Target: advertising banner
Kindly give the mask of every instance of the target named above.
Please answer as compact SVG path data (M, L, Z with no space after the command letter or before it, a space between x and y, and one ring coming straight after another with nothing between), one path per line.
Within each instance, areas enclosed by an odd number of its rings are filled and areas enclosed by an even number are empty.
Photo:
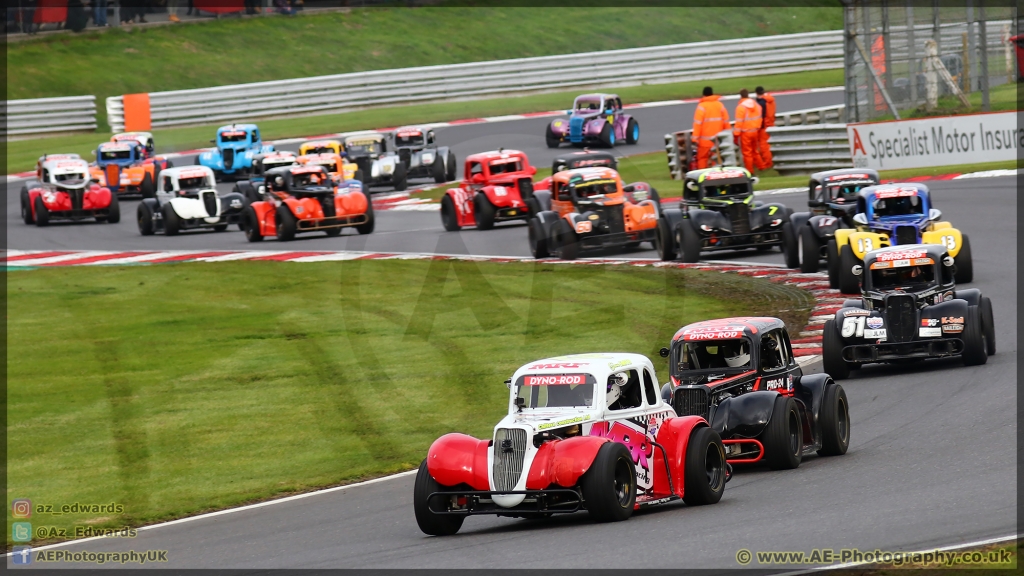
M1018 112L1012 111L870 123L852 123L847 126L852 158L854 167L886 170L1016 160L1024 144L1024 131L1018 125Z

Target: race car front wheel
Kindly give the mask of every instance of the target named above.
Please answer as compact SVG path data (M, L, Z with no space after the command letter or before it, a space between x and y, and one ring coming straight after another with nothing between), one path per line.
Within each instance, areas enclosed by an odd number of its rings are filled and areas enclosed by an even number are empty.
M546 144L548 148L558 148L561 142L561 139L553 133L550 123L546 129L545 138Z
M170 203L165 203L162 208L162 212L164 223L164 232L166 236L173 236L178 234L180 227L180 221L173 207Z
M626 133L626 140L627 144L636 144L639 138L640 132L638 124L636 120L631 117L627 124Z
M955 280L957 284L970 283L973 279L973 264L970 244L968 236L965 233L962 237L962 245L957 255L954 259L955 265Z
M108 223L115 224L120 221L119 197L112 192L107 214L105 218Z
M366 223L356 226L357 232L362 235L373 233L375 226L375 214L372 203L372 199L368 198L367 197L368 203L366 214L367 218L368 218Z
M565 260L574 260L578 258L580 248L579 239L572 226L564 219L560 219L557 225L555 232L557 239L555 243L559 258Z
M727 476L724 448L718 433L706 426L701 426L694 429L687 445L684 474L684 502L691 506L717 503L723 495Z
M35 200L35 222L38 227L44 227L48 225L49 221L49 212L44 203L41 196L37 196Z
M800 248L799 260L800 262L800 269L802 273L814 273L818 272L820 255L820 241L813 228L809 225L805 225L801 227L799 236Z
M476 227L481 230L489 230L493 228L495 219L495 207L483 193L477 193L474 198L475 217L476 221Z
M823 371L836 380L848 379L851 367L851 364L843 359L842 352L844 345L839 332L839 328L834 319L830 319L825 322L823 329L822 354L823 366Z
M982 322L982 317L978 306L968 306L968 310L962 335L963 336L964 348L962 354L962 359L965 366L969 366L982 365L986 363L988 358L987 348L985 340L985 331Z
M444 163L444 159L439 155L438 155L431 166L431 170L432 176L436 183L440 184L446 182L446 175Z
M772 414L766 427L761 436L761 440L765 450L765 458L770 468L777 470L797 468L801 462L802 450L802 429L800 415L796 402L792 397L780 395L776 397Z
M598 522L622 521L630 517L634 509L636 494L636 474L633 459L625 445L618 442L603 443L590 467L580 480L580 484L586 508L593 519Z
M987 296L980 299L979 309L986 341L986 349L989 356L996 354L996 342L994 328L994 316L991 301Z
M441 201L441 217L444 228L448 231L458 231L462 228L459 223L455 209L454 203L451 198L451 196L446 194Z
M29 200L29 195L27 186L23 186L20 196L21 200L20 207L21 205L21 215L24 223L30 225L34 223L34 220Z
M257 242L262 241L264 237L261 233L259 221L254 208L248 205L244 210L242 216L243 228L246 238L250 242Z
M668 221L664 218L660 218L657 223L655 242L655 247L661 260L666 261L676 260L677 256L677 252L675 240L675 236L669 228Z
M849 445L850 435L850 421L847 397L841 385L833 383L826 388L823 395L820 412L819 423L821 430L822 446L816 453L821 456L834 456L846 454Z
M290 241L294 239L296 231L296 220L287 205L283 204L277 207L276 214L276 233L278 241Z
M685 219L679 222L677 229L676 240L681 247L682 259L683 263L695 263L699 261L701 249L701 240L692 219Z
M800 267L798 239L795 232L791 221L783 222L782 229L782 250L784 257L785 265L792 270Z
M548 244L543 225L538 218L531 218L529 224L528 237L531 253L536 259L544 258L549 256Z
M841 293L846 294L861 294L860 279L853 272L853 267L861 263L853 253L852 247L845 245L839 248L840 253L838 275L838 287Z
M435 492L444 491L447 487L440 485L429 473L426 460L423 460L418 470L414 486L414 512L418 526L425 534L436 536L452 535L458 532L464 522L465 516L435 513L444 511L443 498L438 497L428 502L429 495Z

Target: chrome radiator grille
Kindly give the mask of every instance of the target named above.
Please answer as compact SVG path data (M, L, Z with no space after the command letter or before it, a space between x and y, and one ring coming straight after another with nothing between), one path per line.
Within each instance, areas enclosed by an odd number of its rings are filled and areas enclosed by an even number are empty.
M675 390L673 398L673 406L676 412L680 416L700 416L707 419L709 415L709 395L707 389L703 388L688 388L682 387Z
M750 232L750 220L749 205L742 203L733 203L728 206L728 214L731 224L733 234L745 234Z
M915 300L913 296L906 294L888 294L885 299L885 323L889 342L908 342L913 340L918 328Z
M510 491L514 489L522 473L527 445L527 435L525 430L519 429L498 429L495 434L493 449L493 468L492 473L495 491Z

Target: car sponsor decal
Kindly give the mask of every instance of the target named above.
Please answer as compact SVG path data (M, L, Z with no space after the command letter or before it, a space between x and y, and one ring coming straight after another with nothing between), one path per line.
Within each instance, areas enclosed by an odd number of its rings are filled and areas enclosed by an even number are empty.
M131 149L130 145L119 143L105 143L101 145L101 151L126 151Z
M931 318L921 318L921 327L933 327L939 325L940 321L939 319Z
M609 370L614 371L619 368L621 368L630 364L630 360L624 359L617 362L612 362L608 364Z
M855 309L853 310L847 310L843 312L843 317L860 316L867 316L871 313L869 311L861 309Z
M421 131L416 130L414 131L408 131L396 132L396 136L400 138L406 137L419 136L423 135Z
M612 159L585 159L581 160L575 160L571 161L574 168L593 167L606 167L612 165Z
M764 390L792 390L793 384L792 374L786 377L782 377L766 380L764 386Z
M942 327L942 332L947 333L958 333L963 332L964 328L964 324L944 324Z
M222 138L223 137L228 137L245 136L247 132L243 131L226 131L221 133Z
M876 258L876 261L889 262L900 260L905 260L921 258L926 258L928 255L925 250L917 249L912 249L910 250L901 250L879 253Z
M883 318L879 317L868 317L866 321L866 327L871 329L875 329L882 328L884 324Z
M713 180L733 178L742 178L747 176L746 172L742 170L724 170L720 171L713 171L703 174L701 180Z
M863 336L866 339L876 339L885 340L887 337L887 333L885 329L865 329Z
M581 423L590 420L591 414L584 415L575 417L554 422L547 423L537 426L537 430L544 430L552 428Z
M835 217L828 216L821 218L818 222L818 227L826 227L834 225L838 219Z
M589 220L585 220L576 223L575 228L576 233L580 234L584 234L592 232L592 224Z
M527 369L530 370L542 370L557 369L580 368L590 365L588 362L557 362L553 363L546 363L530 365Z
M942 329L938 327L931 327L927 328L923 327L919 331L920 337L937 337L942 335Z
M200 169L193 169L189 170L182 170L179 174L179 179L184 178L188 178L203 177L209 174L205 171Z
M705 340L728 339L734 339L742 336L742 331L720 331L718 332L705 332L684 334L684 340Z
M917 196L918 192L917 188L887 188L878 190L874 193L876 198L881 199Z
M849 180L867 180L872 182L874 181L873 177L867 174L844 174L827 177L823 180L830 183L843 182Z
M941 317L942 329L943 333L958 333L964 331L964 317L960 316L960 317Z
M323 168L319 165L304 165L294 167L290 169L291 174L296 175L310 173L321 173Z
M524 377L524 386L544 386L563 385L576 386L586 383L586 374L578 374L541 375L528 375Z

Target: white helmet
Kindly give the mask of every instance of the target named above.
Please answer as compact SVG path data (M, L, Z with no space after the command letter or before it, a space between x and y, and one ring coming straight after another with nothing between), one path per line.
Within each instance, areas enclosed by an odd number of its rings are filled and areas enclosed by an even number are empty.
M617 401L622 395L622 387L625 386L628 380L625 374L621 373L611 374L608 379L606 399L606 406L609 407Z
M749 346L746 341L742 341L738 344L730 344L725 346L723 350L723 355L728 366L731 367L741 367L748 364L750 360L750 355Z

